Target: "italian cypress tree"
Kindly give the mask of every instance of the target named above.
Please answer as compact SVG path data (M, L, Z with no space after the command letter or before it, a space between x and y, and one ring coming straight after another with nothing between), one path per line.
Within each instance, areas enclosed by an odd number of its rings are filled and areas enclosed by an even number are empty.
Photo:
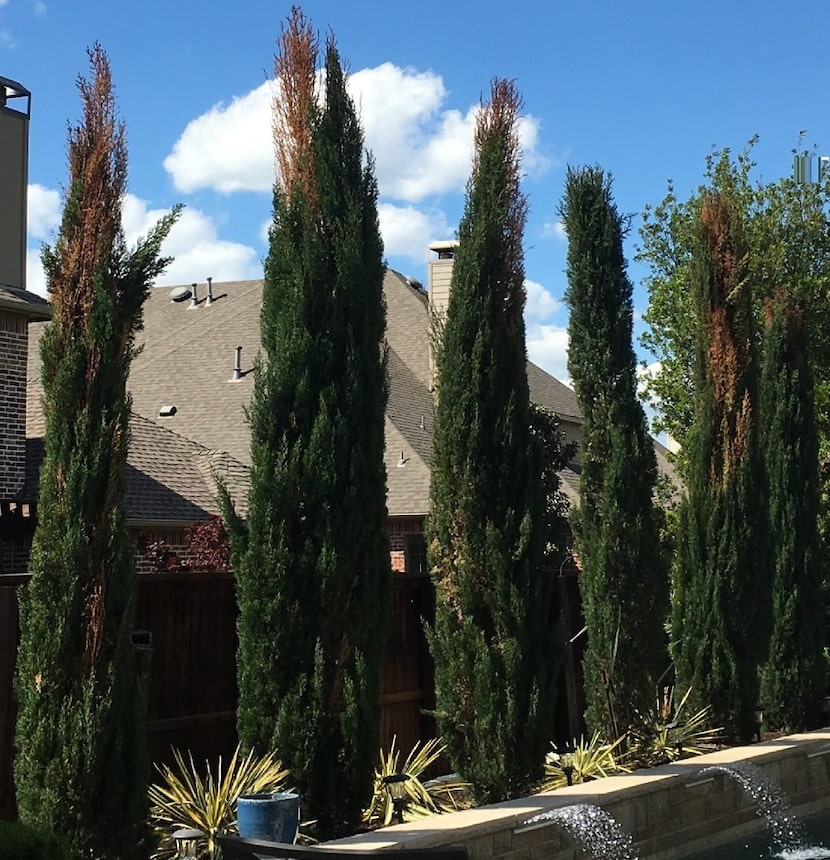
M324 96L320 105L315 92L317 43L308 22L296 8L281 36L276 68L279 91L275 105L275 132L281 176L274 193L274 215L266 264L261 321L262 356L257 366L250 413L252 464L248 519L245 527L229 512L239 607L238 728L242 745L261 751L276 749L301 794L304 813L316 820L318 834L326 839L354 829L371 794L379 728L379 675L390 604L391 569L386 524L384 449L384 417L387 392L382 285L384 274L372 163L364 160L363 136L333 41L326 48Z
M523 794L539 776L552 725L555 690L557 639L550 617L552 576L543 566L545 509L540 439L531 435L523 311L525 301L522 238L527 206L521 191L517 125L521 101L512 81L494 80L489 103L483 106L476 125L474 163L459 233L460 243L454 264L448 308L437 353L437 397L432 460L431 507L427 525L428 550L436 595L436 618L427 635L434 660L438 725L452 765L470 782L477 797L487 802Z
M588 637L584 663L587 725L618 738L642 715L653 710L657 683L669 664L664 624L668 611L668 568L661 549L659 518L655 509L656 459L643 408L637 396L636 360L632 344L632 287L623 253L625 223L612 199L611 178L596 166L568 170L561 211L568 237L566 304L570 309L568 365L582 412L580 506L574 521L577 554L581 564L580 585Z
M149 286L168 261L159 257L160 247L177 213L167 216L133 252L126 249L120 221L128 165L123 126L117 119L109 65L104 51L97 45L89 52L92 80L78 79L84 120L69 132L69 180L60 232L55 246L42 251L54 313L41 344L44 409L46 421L45 456L41 472L38 525L30 559L31 580L21 602L21 632L16 681L17 706L15 777L20 818L26 823L65 835L79 855L126 859L141 855L139 843L146 814L145 686L142 669L130 641L137 594L135 558L126 528L123 502L130 402L125 386Z
M754 329L746 250L740 218L725 194L709 193L703 199L697 227L692 281L696 306L697 350L695 373L695 418L688 444L687 495L681 508L673 596L672 627L673 654L679 684L692 687L692 698L699 705L711 705L715 719L732 737L751 738L759 688L758 671L767 644L769 578L765 560L766 490L758 440L757 397L757 365L754 347Z
M813 382L808 359L807 336L803 309L782 290L768 302L760 394L763 419L760 436L769 490L770 567L772 572L772 620L769 655L762 672L762 695L766 723L773 729L801 730L819 725L819 707L825 683L823 648L825 625L818 525L819 500L818 481L818 440L813 404Z

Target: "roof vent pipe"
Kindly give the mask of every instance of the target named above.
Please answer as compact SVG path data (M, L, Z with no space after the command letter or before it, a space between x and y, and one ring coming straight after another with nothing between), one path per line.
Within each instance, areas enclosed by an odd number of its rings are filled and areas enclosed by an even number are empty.
M187 309L194 309L198 307L197 287L197 283L193 282L191 286L192 294L191 303Z
M207 297L205 303L206 306L210 306L213 302L212 285L212 277L207 277Z
M242 377L241 364L241 360L242 346L237 346L235 349L235 361L234 370L233 374L232 381L239 381Z

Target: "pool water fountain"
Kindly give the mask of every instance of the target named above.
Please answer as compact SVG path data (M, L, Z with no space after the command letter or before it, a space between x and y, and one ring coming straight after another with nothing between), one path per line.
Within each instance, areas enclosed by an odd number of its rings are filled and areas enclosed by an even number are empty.
M590 804L580 803L552 810L532 817L521 823L524 828L548 822L556 824L566 831L588 855L599 860L638 860L632 838L624 832L617 821L601 808Z
M775 853L795 851L804 847L808 844L807 832L802 822L795 816L789 813L789 802L777 782L769 776L758 766L750 762L739 762L723 765L712 765L699 771L700 776L720 772L734 779L741 787L747 796L757 804L757 814L766 820L773 839L773 849Z

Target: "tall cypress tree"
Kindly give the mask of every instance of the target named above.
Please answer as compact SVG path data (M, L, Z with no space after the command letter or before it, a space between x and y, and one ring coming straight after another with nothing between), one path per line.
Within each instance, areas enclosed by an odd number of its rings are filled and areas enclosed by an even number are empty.
M261 314L262 357L256 369L251 408L252 465L248 520L245 529L230 516L239 607L238 730L245 748L277 750L301 793L304 814L316 820L318 834L326 838L352 831L371 792L379 729L379 675L390 604L391 569L386 524L384 449L384 419L387 390L382 286L384 274L372 163L364 160L363 136L333 41L326 48L324 98L319 106L315 89L317 43L308 21L296 9L282 33L276 67L279 90L275 106L276 144L281 176L276 188Z
M681 508L678 530L678 550L673 594L672 633L673 654L679 684L692 687L692 698L700 705L711 705L715 718L733 738L751 738L759 689L758 668L764 657L768 634L769 582L765 548L766 519L766 490L758 440L758 379L750 285L747 276L747 254L740 218L725 194L713 191L704 196L699 215L693 265L693 280L697 335L695 378L695 418L688 444L687 495Z
M124 520L124 474L129 438L130 399L125 387L148 288L167 263L158 253L177 213L170 214L134 251L127 252L121 226L121 208L128 166L123 126L117 118L109 65L104 51L97 45L89 52L92 77L78 82L83 108L83 122L69 132L69 182L57 245L42 252L54 314L41 342L43 396L46 422L45 457L41 472L38 525L30 559L31 580L21 602L21 634L15 687L19 706L16 734L15 780L21 820L67 836L78 854L122 858L141 856L139 843L146 812L147 763L144 723L145 699L141 668L130 642L137 592L136 565Z
M656 459L643 408L637 397L636 359L632 345L632 287L623 253L625 223L612 199L611 178L596 166L568 170L561 211L568 237L566 304L570 309L568 365L582 412L580 508L574 519L577 554L581 564L580 585L588 636L584 663L587 725L618 738L643 714L653 709L657 684L668 663L664 623L668 610L668 570L660 545L659 520L655 510Z
M434 659L438 724L453 766L471 783L478 798L487 802L523 794L539 775L552 725L557 643L550 617L552 576L543 566L545 502L540 479L542 469L539 443L531 433L523 312L525 300L522 240L527 204L521 192L517 124L521 101L512 82L497 79L478 119L475 136L475 158L459 233L460 243L454 264L448 309L437 354L437 401L433 444L431 508L427 526L429 555L436 592L436 619L428 637Z
M760 393L762 414L761 443L769 490L770 567L772 572L772 621L769 656L762 672L762 697L767 725L773 729L801 730L819 725L819 708L825 681L823 649L825 629L823 579L818 530L819 495L818 486L818 441L813 402L813 381L807 354L807 336L803 309L783 290L768 302Z

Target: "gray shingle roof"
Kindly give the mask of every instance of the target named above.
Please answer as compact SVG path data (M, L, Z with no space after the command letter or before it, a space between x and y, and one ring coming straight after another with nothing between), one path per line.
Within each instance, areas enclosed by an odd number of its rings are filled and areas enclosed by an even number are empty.
M43 297L26 290L0 284L0 309L9 310L33 320L45 320L51 317L51 306Z
M129 385L133 398L133 436L129 460L128 512L132 519L167 520L203 519L216 510L213 474L223 475L236 499L243 499L250 459L249 436L245 413L253 388L252 365L259 348L259 321L262 281L240 281L213 285L214 303L205 305L205 285L199 285L200 305L192 310L189 301L172 303L170 287L153 289L145 307L142 349L132 364ZM425 291L395 271L388 271L385 280L390 388L386 419L387 504L390 516L422 515L427 511L429 495L429 468L434 399L430 390L428 305ZM528 362L528 377L533 400L558 413L563 421L579 422L575 393L536 366ZM33 323L30 330L27 436L34 440L44 432L40 402L38 342L44 323ZM232 382L236 346L242 346L242 379ZM175 414L162 418L160 408L174 405Z

